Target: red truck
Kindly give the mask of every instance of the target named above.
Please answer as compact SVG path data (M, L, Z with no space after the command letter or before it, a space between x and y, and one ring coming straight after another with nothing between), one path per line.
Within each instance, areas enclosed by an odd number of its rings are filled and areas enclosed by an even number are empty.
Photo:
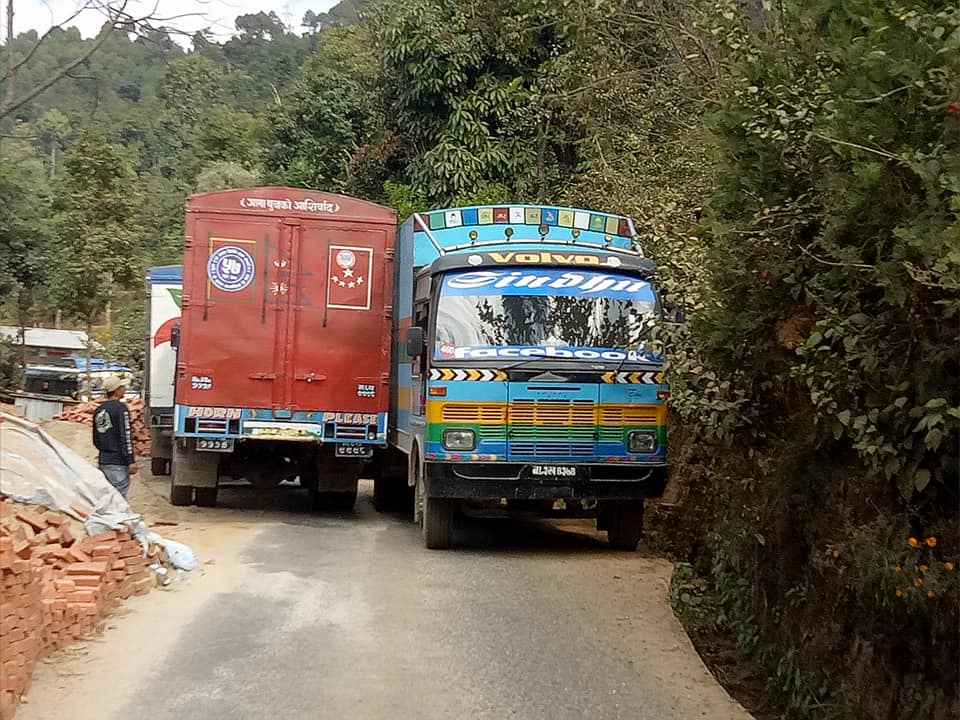
M282 187L262 187L197 194L188 200L183 274L182 317L172 339L177 352L175 385L171 501L175 504L215 505L219 477L245 478L257 486L270 486L299 477L318 505L341 510L353 508L361 465L386 443L391 341L391 307L396 216L391 209L340 195Z

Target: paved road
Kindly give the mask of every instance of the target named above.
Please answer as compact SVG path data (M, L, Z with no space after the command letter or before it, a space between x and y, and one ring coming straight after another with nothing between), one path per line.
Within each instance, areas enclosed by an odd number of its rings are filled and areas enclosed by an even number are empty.
M424 551L416 528L402 517L377 515L363 494L352 517L313 517L302 511L294 489L279 504L284 512L248 513L249 531L240 536L239 566L233 580L187 613L179 606L176 637L142 646L151 661L112 671L127 690L113 698L100 697L99 719L192 720L286 718L388 719L509 718L556 720L591 718L644 720L749 719L704 669L665 601L670 564L641 554L615 553L583 525L473 521L459 532L457 550ZM61 682L58 717L79 717L79 706L90 701ZM172 627L161 615L174 612L152 601L136 611L141 625L157 613L156 628ZM111 653L139 653L122 629L115 642L104 636ZM223 505L243 506L251 496L238 489L222 493ZM31 719L44 717L42 696L29 712ZM229 509L207 512L237 515Z

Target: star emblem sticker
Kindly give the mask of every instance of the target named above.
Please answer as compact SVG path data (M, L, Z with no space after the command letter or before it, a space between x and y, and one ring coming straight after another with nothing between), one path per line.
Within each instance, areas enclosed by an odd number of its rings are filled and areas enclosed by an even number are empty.
M343 270L343 273L344 277L348 278L353 277L353 270L349 268Z

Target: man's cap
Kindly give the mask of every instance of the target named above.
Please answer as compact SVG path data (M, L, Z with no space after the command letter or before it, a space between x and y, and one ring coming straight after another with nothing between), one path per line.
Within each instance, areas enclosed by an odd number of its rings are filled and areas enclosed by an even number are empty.
M102 387L105 393L110 394L117 390L118 388L127 386L127 381L119 376L115 375L110 375L103 380Z

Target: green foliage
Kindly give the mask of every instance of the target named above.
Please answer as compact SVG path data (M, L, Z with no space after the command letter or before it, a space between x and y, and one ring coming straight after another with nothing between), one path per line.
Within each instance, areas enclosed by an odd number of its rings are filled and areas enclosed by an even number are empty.
M924 532L915 532L907 518L900 516L881 516L854 529L849 536L827 546L815 561L821 572L844 575L850 578L850 592L855 602L866 602L887 612L893 624L912 628L933 624L941 625L936 631L947 632L955 625L960 604L960 575L956 569L960 562L951 549L942 550L943 528L923 528Z
M146 300L138 292L121 304L116 316L116 322L106 340L104 353L105 359L131 368L136 372L143 372L146 339Z
M422 0L345 1L326 14L307 13L304 38L291 34L271 11L238 17L238 35L222 45L199 33L188 55L162 35L148 42L114 32L81 79L63 81L1 123L0 176L0 295L9 314L49 319L57 304L89 321L110 297L119 314L108 352L136 365L136 298L113 290L149 263L175 263L181 255L184 200L190 192L265 181L342 191L394 207L400 216L448 204L543 201L622 212L636 219L637 244L659 264L658 282L677 321L667 326L674 427L671 443L676 482L707 507L683 507L661 538L684 538L694 568L678 565L671 599L694 631L730 633L770 680L769 689L789 717L919 716L930 711L896 690L910 665L939 670L939 699L955 691L955 663L944 662L956 644L954 548L960 423L960 228L959 13L934 0L900 6L876 0L765 3L598 0L594 2ZM21 75L32 83L89 43L69 30L55 31ZM850 648L830 637L835 632L876 653L876 708L851 691ZM899 585L897 567L923 573L925 593ZM105 139L77 131L92 115L108 129ZM906 548L903 537L940 537L937 548ZM27 32L14 41L21 58L39 38ZM121 183L133 204L117 209ZM826 665L838 675L828 686L819 673ZM92 258L118 273L111 281Z
M402 222L415 212L425 211L429 209L426 198L422 192L414 191L409 185L399 184L388 180L384 187L388 205L397 211L398 222Z
M23 374L20 362L20 350L17 343L4 335L0 340L0 389L17 389L23 387Z
M260 182L258 175L239 164L223 161L219 161L211 164L202 170L197 177L195 192L200 193L228 189L250 187L256 187Z
M335 190L342 189L351 156L378 131L382 120L380 106L373 96L375 77L369 74L375 66L368 33L357 26L329 31L323 35L330 37L329 48L326 44L305 63L284 104L274 109L271 115L269 149L264 159L267 176L273 181L290 185Z
M864 0L855 4L822 2L812 6L787 4L782 28L739 34L731 60L726 102L712 120L721 148L717 192L712 203L713 237L707 257L718 302L703 315L708 328L706 356L728 369L738 368L740 391L754 398L757 386L784 387L776 375L791 371L812 404L815 419L830 437L847 438L869 471L898 482L907 500L920 485L929 492L946 485L956 498L959 389L955 383L960 357L957 317L960 310L960 248L957 120L943 109L955 89L960 13L916 7L909 11ZM792 356L783 352L780 339L770 328L784 325L800 312L817 321ZM785 31L808 26L823 27L830 41L829 52L815 34ZM767 413L779 413L778 393L768 393Z
M95 321L112 295L115 285L130 286L141 278L141 268L132 261L137 229L134 221L138 200L136 193L136 177L129 158L122 148L107 142L101 130L91 125L84 129L64 159L64 171L57 183L57 193L53 206L57 252L51 259L51 293L60 307L69 315L85 322L88 327Z

